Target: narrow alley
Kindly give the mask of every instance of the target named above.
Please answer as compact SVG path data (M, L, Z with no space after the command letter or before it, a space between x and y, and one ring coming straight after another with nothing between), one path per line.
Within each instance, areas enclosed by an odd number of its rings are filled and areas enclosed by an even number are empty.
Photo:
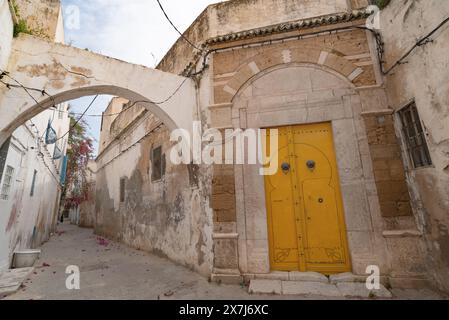
M198 274L174 263L164 258L138 251L116 243L105 240L94 235L91 229L82 229L67 223L58 226L58 231L42 248L42 255L35 265L35 270L27 280L19 292L7 298L14 300L43 300L128 299L208 299L212 298L233 299L248 299L253 298L246 293L246 288L239 286L227 286L210 283ZM66 290L66 267L70 265L77 265L80 269L80 290Z
M449 1L393 0L156 0L150 1L0 0L0 300L168 300L175 305L179 300L240 301L239 306L255 300L445 300L449 300L449 62ZM301 308L291 302L293 313Z
M3 300L181 300L210 300L268 300L278 299L305 300L344 299L344 296L296 295L287 296L273 295L254 295L248 294L248 288L243 285L219 285L182 266L176 264L162 257L135 250L123 245L95 236L91 229L85 229L65 223L60 225L57 232L42 248L42 253L35 265L35 269L27 279L17 293L3 298ZM394 299L443 299L444 297L430 290L397 290L393 290ZM66 285L66 280L69 275L65 274L66 269L70 264L80 267L80 290L67 290Z

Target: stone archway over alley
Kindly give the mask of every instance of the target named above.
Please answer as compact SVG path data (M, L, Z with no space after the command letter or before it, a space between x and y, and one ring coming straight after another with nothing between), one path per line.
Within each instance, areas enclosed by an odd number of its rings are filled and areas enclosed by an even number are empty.
M99 94L106 94L125 98L146 108L160 119L172 130L179 128L191 131L193 119L196 109L196 96L193 80L165 72L136 65L62 44L49 42L39 38L27 35L22 35L13 42L8 74L2 77L14 85L21 83L19 87L1 88L3 96L0 106L0 146L15 129L44 110L64 102L85 96ZM25 91L21 87L39 89ZM34 99L27 94L33 94ZM43 90L44 94L38 91Z

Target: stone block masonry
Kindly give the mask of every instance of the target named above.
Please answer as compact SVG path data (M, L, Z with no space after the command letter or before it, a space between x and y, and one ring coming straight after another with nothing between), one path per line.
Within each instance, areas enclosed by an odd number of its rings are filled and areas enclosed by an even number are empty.
M412 216L412 209L406 179L405 171L402 158L400 146L395 131L393 114L391 112L385 113L368 113L364 114L364 118L370 151L373 164L374 177L377 189L382 215L385 218L404 216Z

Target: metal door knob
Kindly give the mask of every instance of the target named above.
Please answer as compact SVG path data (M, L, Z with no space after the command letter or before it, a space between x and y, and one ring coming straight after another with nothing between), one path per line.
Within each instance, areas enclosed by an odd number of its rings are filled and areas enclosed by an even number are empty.
M315 169L316 165L316 162L313 160L309 160L309 162L308 160L306 164L308 168L308 169L312 170Z
M281 166L282 170L286 173L289 172L291 167L289 163L283 163Z

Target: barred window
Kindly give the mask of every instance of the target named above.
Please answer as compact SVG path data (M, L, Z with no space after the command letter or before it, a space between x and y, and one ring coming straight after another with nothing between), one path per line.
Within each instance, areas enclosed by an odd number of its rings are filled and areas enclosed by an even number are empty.
M406 141L407 151L414 166L414 168L426 167L432 165L432 163L423 127L421 122L415 102L413 102L398 112L402 122L403 132Z
M0 200L5 200L5 201L9 199L12 187L15 169L14 168L10 166L6 166L3 182L0 195Z
M58 119L62 120L64 115L64 105L62 104L61 103L58 107Z
M125 192L126 182L125 178L121 178L120 181L120 203L124 203L125 201Z
M153 148L151 156L152 164L152 181L157 181L162 179L165 175L165 170L166 166L165 159L165 154L162 153L162 147L158 147L154 149Z

